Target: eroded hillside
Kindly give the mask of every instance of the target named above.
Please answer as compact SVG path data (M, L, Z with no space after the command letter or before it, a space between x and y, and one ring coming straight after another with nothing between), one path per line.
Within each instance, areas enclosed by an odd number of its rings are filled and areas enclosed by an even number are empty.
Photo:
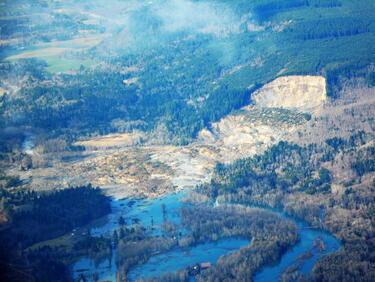
M326 82L324 77L318 76L287 76L278 78L260 89L253 94L252 98L257 106L268 108L280 108L293 109L305 112L313 111L321 106L327 98L326 95Z
M153 143L145 134L137 131L132 134L122 134L101 136L79 142L75 145L86 146L86 151L75 156L65 156L53 159L50 154L39 153L35 149L32 157L37 165L37 159L46 158L52 158L48 165L37 166L25 172L11 172L20 174L22 178L30 179L32 187L36 190L79 185L90 183L107 189L108 194L120 197L132 195L154 197L208 181L217 162L230 162L236 159L250 156L262 152L270 146L282 140L289 139L298 131L302 131L315 117L316 113L323 110L326 103L325 82L324 78L311 76L291 76L279 78L257 91L254 98L254 104L244 107L230 115L211 125L210 129L205 129L200 132L196 141L188 146L171 146L137 145L143 142Z

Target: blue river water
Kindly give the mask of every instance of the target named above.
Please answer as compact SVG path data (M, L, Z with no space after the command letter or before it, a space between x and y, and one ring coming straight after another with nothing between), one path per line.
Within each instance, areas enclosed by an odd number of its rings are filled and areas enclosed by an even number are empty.
M223 254L240 249L240 247L248 245L250 241L233 238L219 241L214 243L208 243L199 245L188 251L183 251L179 250L170 252L152 257L146 264L140 265L129 272L127 278L131 281L135 281L140 278L155 277L160 277L163 273L183 269L196 263L211 262L217 261Z
M322 256L336 251L340 246L340 242L334 237L323 231L314 229L310 229L306 223L295 220L295 224L299 227L301 239L299 243L289 250L282 256L281 260L274 265L265 267L255 277L254 281L258 282L267 281L278 281L280 275L289 267L293 265L299 265L299 272L303 274L308 274L313 268L315 264ZM321 249L316 245L320 243ZM284 217L286 216L282 213L281 213Z
M112 202L112 213L106 217L105 222L91 229L91 235L96 236L112 236L114 230L119 226L118 220L121 215L126 219L128 225L136 223L145 226L150 234L157 236L162 234L159 227L163 222L163 205L169 221L180 223L179 208L186 204L180 200L184 197L185 191L177 194L171 194L161 198L150 200L138 200L124 199ZM340 246L339 241L327 233L316 229L310 229L307 224L286 216L283 212L279 214L293 220L300 230L301 241L283 255L280 261L264 268L255 276L255 281L277 281L280 275L289 267L297 264L300 272L307 275L321 256L336 251ZM174 250L164 254L160 254L150 258L145 264L137 266L128 273L127 278L131 281L152 276L159 277L165 272L173 272L198 263L207 262L215 263L221 256L247 245L248 241L236 238L231 238L212 243L201 244L187 251L181 250ZM116 281L117 268L114 262L116 253L114 249L111 259L96 263L91 258L84 258L75 263L72 267L73 278L77 279L82 273L89 281L93 281L92 277L95 272L100 280Z

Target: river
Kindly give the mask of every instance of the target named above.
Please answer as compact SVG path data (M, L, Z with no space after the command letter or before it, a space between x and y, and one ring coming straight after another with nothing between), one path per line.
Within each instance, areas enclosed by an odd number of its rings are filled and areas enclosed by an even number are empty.
M273 265L265 267L255 276L254 281L258 282L269 281L277 281L279 277L288 267L293 266L298 267L299 272L303 274L307 274L311 272L315 264L322 256L338 250L341 244L336 238L324 231L315 229L311 229L307 223L288 216L282 212L278 212L284 217L294 221L300 232L301 239L299 243L287 251L277 263Z
M128 224L136 222L146 227L152 235L161 235L160 228L150 228L151 226L158 227L163 223L163 210L162 206L164 205L169 220L178 224L180 220L178 211L181 206L187 204L181 201L186 192L183 191L177 194L171 194L161 198L149 200L137 200L125 199L112 201L112 213L106 217L105 224L90 229L93 236L112 236L113 232L118 226L118 220L121 215L126 219ZM325 232L314 229L310 229L307 223L299 221L287 216L283 213L279 212L282 216L293 220L299 229L301 237L301 241L283 255L280 261L273 265L265 267L255 276L255 281L277 281L279 276L290 266L298 267L299 271L304 274L308 274L312 269L314 265L321 256L335 251L340 247L340 243L332 236ZM213 243L209 243L198 245L187 252L182 250L174 250L164 254L160 254L150 258L145 264L137 266L128 273L128 278L132 281L143 277L144 278L154 276L158 277L164 272L173 272L194 264L204 262L216 262L219 257L248 244L248 241L236 238L230 238ZM98 274L100 280L116 281L116 270L115 259L116 251L114 250L111 260L107 260L97 264L90 258L83 258L77 262L72 266L73 278L77 279L81 273L91 278L94 273Z

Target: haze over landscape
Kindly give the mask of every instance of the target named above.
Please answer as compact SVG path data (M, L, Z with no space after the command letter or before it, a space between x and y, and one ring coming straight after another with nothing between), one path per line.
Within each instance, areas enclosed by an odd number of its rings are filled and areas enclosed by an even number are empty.
M0 281L374 281L375 270L375 2L371 0L168 0L153 1L131 0L0 0L0 241Z

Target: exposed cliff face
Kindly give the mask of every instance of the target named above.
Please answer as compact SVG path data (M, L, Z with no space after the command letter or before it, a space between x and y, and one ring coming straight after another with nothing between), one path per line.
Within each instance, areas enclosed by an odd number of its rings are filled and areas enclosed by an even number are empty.
M270 145L274 144L284 139L293 132L301 125L305 123L311 116L303 113L313 113L321 109L327 99L326 92L326 83L324 78L319 76L288 76L278 78L263 87L252 95L254 105L243 107L241 110L222 119L219 122L212 124L212 130L203 129L199 134L198 139L200 143L214 144L221 152L220 161L232 161L237 158L249 156L263 151Z
M327 100L326 91L326 82L324 77L318 76L286 76L284 77L280 77L269 83L253 94L252 98L256 106L261 107L270 107L292 109L304 112L312 112L322 105Z
M270 146L295 135L294 132L308 122L310 116L303 113L309 112L313 114L322 107L326 99L324 78L309 76L291 76L279 78L262 88L254 94L254 104L243 108L213 124L210 130L206 129L201 131L195 143L184 147L168 146L149 146L133 147L144 137L141 133L127 134L114 134L94 138L76 144L85 146L89 153L86 158L71 163L61 162L51 168L37 169L28 172L33 178L32 184L35 189L39 187L61 187L79 185L90 183L107 189L108 194L113 195L119 198L134 195L154 197L196 185L210 180L216 162L230 162L238 158L247 157L264 151Z

